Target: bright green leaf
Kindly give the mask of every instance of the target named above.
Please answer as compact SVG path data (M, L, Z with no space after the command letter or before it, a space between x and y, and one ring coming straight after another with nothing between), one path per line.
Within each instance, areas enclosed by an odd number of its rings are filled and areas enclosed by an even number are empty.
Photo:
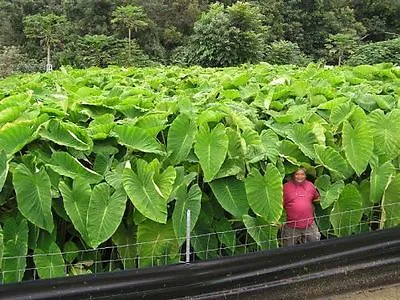
M263 218L270 223L275 223L279 221L282 213L282 180L281 175L277 168L271 164L269 164L263 177L257 169L253 169L245 180L246 193L249 204L253 211L259 216Z
M153 180L154 172L145 161L139 160L138 159L137 164L136 172L129 168L125 168L123 172L123 186L133 204L140 212L142 214L153 221L165 224L167 219L167 201L161 196L159 191Z
M193 230L197 222L197 220L200 214L202 193L198 185L194 184L187 192L187 187L183 186L177 191L176 198L176 202L172 217L174 231L180 246L184 242L186 234L187 228L187 211L190 210L190 230Z
M377 204L382 200L382 197L391 177L395 174L395 169L391 162L387 162L375 168L372 166L372 171L370 177L370 192L369 199L372 203Z
M117 229L121 222L126 206L126 193L122 190L117 190L112 193L109 185L105 183L100 183L94 187L90 199L87 217L87 228L88 238L92 247L96 248L103 242L111 237Z
M292 128L288 134L288 138L293 141L306 156L312 159L315 159L314 144L318 144L318 141L310 126L301 124L295 124Z
M40 136L45 139L52 141L57 144L70 147L82 151L89 150L93 147L93 143L88 134L84 129L72 123L68 123L52 119L54 120L49 121L45 127L40 131Z
M7 154L9 156L21 150L23 147L37 138L37 134L35 132L36 128L31 121L22 121L20 122L8 123L0 128L0 150L4 150Z
M314 145L315 153L316 153L317 161L323 165L326 168L331 171L338 172L336 173L343 174L347 168L346 162L345 160L336 150L329 146L325 147L320 145Z
M335 203L330 215L330 220L333 226L335 234L340 237L343 236L347 236L354 232L357 232L359 226L363 211L362 210L362 201L360 193L354 185L349 184L344 187L338 199Z
M245 185L243 181L238 180L233 177L220 179L215 180L210 183L211 188L217 200L221 205L224 209L234 216L239 218L243 215L248 213L249 206L247 199Z
M247 231L261 249L262 250L266 250L276 248L278 247L277 238L277 234L278 230L277 227L270 224L260 217L254 218L248 215L243 215L243 221L246 227Z
M174 165L184 161L192 148L193 141L197 130L194 122L187 116L181 113L172 123L170 128L168 132L167 144L167 148L171 162Z
M197 134L196 137L196 141L194 149L197 156L199 158L200 164L204 173L204 181L207 182L211 181L218 172L222 165L225 159L227 153L228 147L228 137L225 132L225 127L221 124L219 124L210 132L207 126L203 126Z
M138 243L138 255L139 267L156 266L160 266L179 262L179 249L178 240L176 239L171 220L166 224L160 224L148 220L138 225L137 241Z
M66 273L66 268L65 263L60 250L56 243L52 242L49 248L45 250L39 249L35 249L34 256L34 260L37 271L41 279L48 279L58 277L64 277Z
M5 151L0 151L0 192L1 192L5 183L7 177L8 171L9 166L8 163L7 155Z
M51 186L50 179L44 168L41 169L34 173L23 164L19 164L14 171L13 176L13 184L15 189L18 207L19 211L31 222L37 226L49 232L52 232L54 226L52 213L51 210L51 195L50 190Z
M345 151L346 157L349 163L359 176L364 172L373 153L373 140L371 137L372 135L366 122L360 122L353 128L346 120L343 125L343 130L342 135L344 151Z
M165 155L165 151L162 145L144 129L134 126L128 124L124 125L118 125L114 127L113 132L117 137L119 143L132 149L135 150L148 153L153 153L163 155Z
M66 152L54 152L51 158L51 162L47 165L56 172L61 175L69 177L73 179L80 178L84 179L91 184L100 182L103 178L103 176L87 168L80 163L77 159Z
M6 218L3 228L4 250L2 264L3 282L6 283L21 281L24 275L26 266L26 256L28 252L28 229L27 220L18 216L17 218Z
M68 187L64 181L59 184L59 189L62 195L63 199L64 207L75 228L81 235L86 242L89 242L87 231L87 221L89 213L88 210L90 199L91 193L92 191L89 184L82 179L78 178L73 181L72 189Z

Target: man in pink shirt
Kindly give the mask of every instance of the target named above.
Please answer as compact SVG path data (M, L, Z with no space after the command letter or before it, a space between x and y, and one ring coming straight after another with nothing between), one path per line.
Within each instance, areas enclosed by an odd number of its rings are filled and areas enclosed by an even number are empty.
M311 181L306 180L306 172L304 168L300 168L292 175L292 179L283 185L283 206L286 212L287 220L282 230L282 242L283 246L289 246L299 243L303 243L312 241L316 241L320 239L320 233L317 226L314 221L314 213L313 202L319 202L319 193Z

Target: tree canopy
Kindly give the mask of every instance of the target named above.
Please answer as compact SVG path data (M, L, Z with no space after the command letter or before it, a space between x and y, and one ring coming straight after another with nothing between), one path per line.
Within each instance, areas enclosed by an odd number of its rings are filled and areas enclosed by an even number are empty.
M103 44L107 39L119 55L112 55L106 64L142 65L150 62L165 64L183 63L187 65L196 64L207 66L232 66L247 62L296 63L302 64L307 61L323 61L330 64L344 64L358 48L370 43L398 38L400 34L400 5L399 1L379 0L245 0L240 1L232 0L217 1L211 0L114 0L37 0L0 0L0 57L4 57L7 65L4 69L15 71L21 70L36 71L44 69L45 50L51 49L52 62L55 68L65 64L87 66L82 60L99 66L103 65L86 48L78 46L85 40L93 42L101 36ZM127 48L121 47L123 39L127 41ZM123 51L126 56L124 61L119 60ZM130 57L134 51L137 58ZM114 44L117 39L122 42ZM71 55L72 48L75 53Z

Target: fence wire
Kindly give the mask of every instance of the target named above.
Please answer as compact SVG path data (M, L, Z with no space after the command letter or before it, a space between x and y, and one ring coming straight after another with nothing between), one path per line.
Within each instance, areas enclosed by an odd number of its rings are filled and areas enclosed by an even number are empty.
M190 236L190 247L186 247L186 239L165 239L124 245L51 253L40 253L23 256L3 256L1 276L2 283L32 279L38 279L89 274L164 265L187 262L188 255L191 262L196 261L243 254L282 247L284 243L284 231L286 227L297 228L299 224L309 224L304 229L292 231L291 239L293 244L305 242L315 231L311 230L312 224L316 224L322 239L331 239L400 225L400 203L392 203L382 206L376 206L339 212L332 211L329 215L315 216L313 220L304 219L297 222L281 224L267 224L248 227L241 227L230 230L210 232ZM143 255L141 249L153 249Z

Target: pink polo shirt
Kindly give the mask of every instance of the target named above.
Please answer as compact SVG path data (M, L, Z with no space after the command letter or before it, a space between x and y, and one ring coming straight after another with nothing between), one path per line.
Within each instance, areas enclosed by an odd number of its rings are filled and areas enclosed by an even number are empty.
M314 212L312 201L319 198L319 194L315 187L311 182L306 180L301 183L291 180L284 184L283 189L283 205L287 215L287 226L294 228L303 229L307 228L313 224L314 220L313 212Z

